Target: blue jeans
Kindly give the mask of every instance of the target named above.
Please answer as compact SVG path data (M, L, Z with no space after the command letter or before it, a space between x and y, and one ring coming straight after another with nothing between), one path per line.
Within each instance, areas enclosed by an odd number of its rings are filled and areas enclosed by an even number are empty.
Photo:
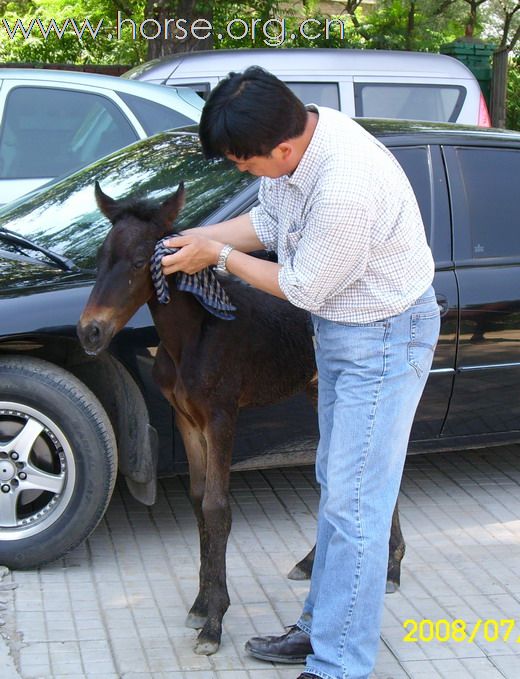
M439 333L439 311L432 287L407 310L394 317L368 324L345 324L314 317L319 386L318 402L320 437L316 462L316 474L321 492L318 516L317 544L309 594L297 625L310 635L314 653L307 657L306 670L324 679L367 679L374 666L378 647L389 551L388 547L393 510L397 499L413 418L427 379Z

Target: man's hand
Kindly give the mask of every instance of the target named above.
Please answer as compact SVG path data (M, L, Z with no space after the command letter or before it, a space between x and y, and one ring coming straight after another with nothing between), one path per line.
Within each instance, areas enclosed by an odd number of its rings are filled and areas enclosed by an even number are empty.
M211 265L216 265L220 252L224 246L224 243L209 239L201 235L188 233L171 239L165 242L166 247L181 248L176 254L168 255L162 258L162 266L164 274L167 275L180 271L190 274L198 272Z

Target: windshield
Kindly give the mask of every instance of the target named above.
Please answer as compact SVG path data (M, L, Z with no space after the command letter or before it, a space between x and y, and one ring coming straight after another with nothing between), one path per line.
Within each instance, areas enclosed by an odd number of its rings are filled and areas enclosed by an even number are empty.
M129 146L30 196L4 208L0 214L0 229L7 229L23 236L54 252L64 255L83 268L95 268L95 254L111 226L97 208L94 196L94 182L98 180L104 192L115 199L131 197L161 201L175 191L180 181L185 181L186 203L176 223L181 229L198 225L256 178L246 173L241 173L228 161L208 161L204 159L196 135L189 133L166 132Z

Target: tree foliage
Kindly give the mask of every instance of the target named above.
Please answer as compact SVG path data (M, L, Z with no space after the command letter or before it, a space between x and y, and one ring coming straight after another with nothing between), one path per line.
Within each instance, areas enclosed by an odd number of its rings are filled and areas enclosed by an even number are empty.
M514 0L380 0L374 13L365 14L360 0L344 0L327 34L314 28L312 21L319 21L322 27L327 18L321 14L319 0L307 0L295 6L285 3L281 5L274 0L97 0L27 0L0 0L0 9L4 15L0 27L0 58L4 61L87 63L134 63L175 51L227 47L351 46L356 47L437 51L440 45L470 31L478 32L483 20L491 22L497 31L501 19L500 6L520 4ZM59 29L73 18L80 27L87 18L94 29L102 22L101 27L94 37L86 29L80 39L69 26L60 38L53 30L45 38L37 23L27 38L19 29L15 37L10 37L5 24L12 30L18 20L27 28L32 22L38 22L46 29L53 20ZM167 31L165 22L177 19L211 21L214 33L205 40L188 35L183 39L182 29L170 22ZM281 27L277 20L284 19L286 35L283 43L279 39ZM300 31L301 21L307 18L312 20L307 26L307 38ZM251 30L253 20L260 22L254 36ZM270 23L263 31L263 21ZM231 21L233 30L226 30Z

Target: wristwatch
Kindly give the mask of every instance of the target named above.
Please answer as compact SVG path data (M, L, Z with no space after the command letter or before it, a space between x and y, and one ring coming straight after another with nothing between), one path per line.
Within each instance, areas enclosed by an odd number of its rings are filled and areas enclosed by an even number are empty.
M219 254L215 270L220 273L229 273L229 272L226 266L227 259L230 253L234 250L233 246L229 245L230 244L225 244Z

